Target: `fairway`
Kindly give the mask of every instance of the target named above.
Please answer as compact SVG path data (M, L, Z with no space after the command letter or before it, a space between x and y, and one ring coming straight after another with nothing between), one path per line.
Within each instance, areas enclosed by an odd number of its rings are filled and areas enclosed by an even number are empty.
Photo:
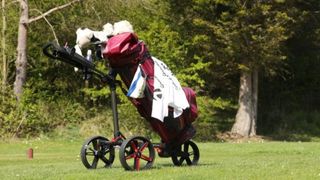
M71 141L61 140L40 139L36 140L2 141L0 145L0 175L1 179L320 179L320 143L295 143L283 142L227 143L197 143L200 150L200 158L199 165L191 167L184 166L180 167L173 166L170 158L164 158L156 157L154 165L152 169L138 172L129 172L124 170L119 163L118 150L116 150L116 158L112 168L104 169L89 170L85 169L80 160L79 153L83 140L75 140ZM26 150L31 147L34 149L34 158L31 160L27 159Z

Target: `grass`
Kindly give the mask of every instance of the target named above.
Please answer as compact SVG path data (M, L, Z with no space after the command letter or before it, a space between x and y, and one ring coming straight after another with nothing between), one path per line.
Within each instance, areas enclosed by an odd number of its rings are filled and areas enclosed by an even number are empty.
M104 169L89 170L85 169L81 162L79 155L80 148L84 140L64 140L37 139L33 140L25 140L3 141L0 144L0 179L102 179L187 179L290 179L320 179L320 143L310 142L303 143L295 142L276 142L232 143L197 143L200 150L200 158L199 165L192 167L174 167L170 158L161 158L157 156L154 165L152 169L138 172L130 172L126 171L122 168L118 159L118 151L116 151L116 158L112 168ZM26 152L31 146L34 150L34 158L31 160L27 159Z

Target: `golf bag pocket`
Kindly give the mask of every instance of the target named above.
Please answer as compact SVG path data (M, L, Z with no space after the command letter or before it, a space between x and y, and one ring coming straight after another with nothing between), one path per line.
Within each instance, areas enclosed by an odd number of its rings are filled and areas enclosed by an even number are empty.
M143 42L138 41L138 39L136 35L132 33L121 33L123 34L116 35L109 39L103 53L104 58L108 59L110 66L114 68L120 68L129 65L136 64L141 51L143 46L142 47Z

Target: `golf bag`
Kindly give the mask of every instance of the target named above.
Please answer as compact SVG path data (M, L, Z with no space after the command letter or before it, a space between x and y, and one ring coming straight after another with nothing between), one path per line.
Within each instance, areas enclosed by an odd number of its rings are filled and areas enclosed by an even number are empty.
M141 116L145 118L150 124L154 131L158 133L164 143L168 143L181 144L190 139L195 135L195 130L191 123L197 118L198 114L195 92L191 88L185 87L183 89L190 107L185 109L179 117L174 118L172 106L168 108L168 115L170 116L165 117L163 122L151 116L154 90L154 61L150 55L146 46L141 40L140 42L136 35L132 33L123 33L112 37L108 41L103 53L104 58L107 60L110 66L121 78L125 85L129 88L138 67L139 65L146 76L146 87L144 91L144 98L130 98L131 101L137 109Z

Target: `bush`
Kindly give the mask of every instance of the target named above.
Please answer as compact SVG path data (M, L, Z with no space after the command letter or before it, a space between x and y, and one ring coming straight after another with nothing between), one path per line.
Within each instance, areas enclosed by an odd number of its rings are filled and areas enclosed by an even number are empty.
M274 127L278 127L271 131L270 131L273 138L281 140L295 141L299 140L300 141L308 141L312 140L313 137L320 136L320 112L318 111L313 111L309 112L303 111L292 111L294 112L286 113L275 113L271 116L267 116L265 120L273 122L277 122L277 126L273 125Z
M236 110L236 106L230 101L222 98L212 99L208 97L204 96L200 96L196 98L199 112L199 116L195 123L194 122L197 132L196 139L202 141L208 141L215 140L217 133L224 132L230 130L232 125L234 121L234 115Z
M113 137L113 120L111 111L110 110L108 111L101 111L98 113L94 113L96 114L92 117L82 122L81 121L80 127L79 134L84 137L88 138L96 135L100 135L108 137Z
M110 93L106 91L105 93L99 94L99 90L90 90L91 94L85 96L95 94L94 98L84 101L82 100L74 94L62 94L56 95L43 91L35 93L33 89L29 88L25 88L23 98L19 106L11 91L1 91L1 106L0 115L1 137L6 137L14 135L18 137L31 137L46 134L56 136L64 136L70 131L76 136L90 137L94 135L103 135L109 137L113 137L113 118L110 105ZM197 120L194 124L197 130L197 134L196 139L203 141L212 140L216 138L216 134L230 129L233 122L233 117L231 112L236 108L230 101L221 98L213 99L203 96L197 97L199 112L199 116ZM148 136L150 138L160 138L152 131L148 122L140 116L133 104L123 94L118 87L117 91L119 104L118 105L120 130L125 136L138 135Z
M87 114L85 108L80 104L74 101L74 99L61 96L54 96L46 98L43 94L36 94L32 92L32 90L25 88L23 98L19 104L16 100L12 92L11 91L1 92L1 107L0 113L1 137L6 137L11 136L22 137L37 136L42 133L46 133L51 131L55 128L59 126L64 126L70 124L76 124L82 121L87 118Z
M15 98L9 88L5 88L1 86L0 87L0 114L0 137L7 137L12 136L12 135L18 126L19 124L18 119L20 119L21 115L21 113L19 113L19 109Z
M147 121L140 116L137 111L135 107L128 101L118 105L118 112L119 124L120 132L127 137L134 135L152 136L150 135L151 133ZM105 107L101 108L93 108L92 116L84 121L80 125L80 135L86 137L90 137L96 135L102 135L108 137L113 137L114 128L113 123L113 115L110 107Z

